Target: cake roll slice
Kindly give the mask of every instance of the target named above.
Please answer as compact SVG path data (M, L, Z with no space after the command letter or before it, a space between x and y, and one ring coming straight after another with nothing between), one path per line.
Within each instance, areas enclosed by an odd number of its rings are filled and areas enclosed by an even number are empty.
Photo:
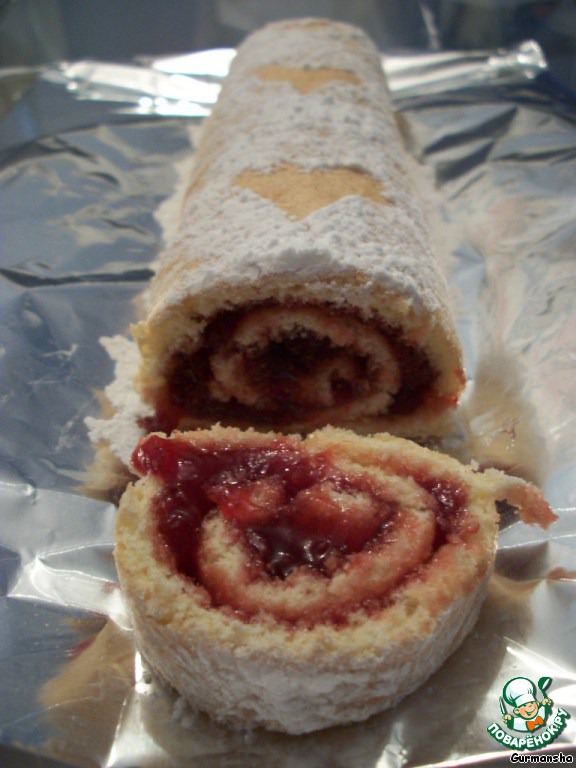
M446 283L433 250L423 213L408 171L408 162L377 51L362 31L344 24L310 19L274 23L251 35L239 49L216 106L203 131L175 236L162 255L147 295L144 317L133 329L141 354L137 387L154 414L145 423L147 431L203 427L216 423L302 433L329 424L364 432L389 431L414 437L431 435L456 403L464 383L461 351L450 306Z
M216 426L209 430L146 436L135 450L132 465L141 478L127 489L121 500L117 522L115 558L126 605L132 618L138 648L151 671L194 706L226 724L298 734L364 719L395 704L425 681L461 643L476 620L492 568L498 524L497 501L505 500L519 508L528 521L547 525L555 517L538 491L527 483L494 470L481 472L402 438L385 435L364 438L346 430L327 427L303 437Z

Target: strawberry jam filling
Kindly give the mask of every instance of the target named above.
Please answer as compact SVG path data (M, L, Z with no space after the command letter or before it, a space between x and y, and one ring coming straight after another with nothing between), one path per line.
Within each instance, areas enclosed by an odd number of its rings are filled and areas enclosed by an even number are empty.
M318 315L319 321L307 327L275 334L273 323L268 340L251 343L243 329L255 318L264 325L272 308L265 305L243 312L225 311L216 316L204 331L201 344L194 350L182 349L172 355L165 369L165 385L155 396L155 415L146 419L142 425L148 431L170 432L189 420L217 422L227 425L268 424L280 428L295 422L305 421L315 425L345 423L354 408L371 400L368 412L404 416L438 397L433 390L437 375L424 353L414 346L403 341L395 328L372 328L351 314L324 312L317 308L287 307L295 315ZM342 330L350 326L358 329L357 340L371 333L376 351L374 355L361 344L342 341ZM235 367L221 366L222 350L226 352ZM234 384L222 387L218 381L221 374ZM388 382L381 380L386 369L395 371ZM376 395L389 387L389 395L379 402ZM240 381L246 382L240 388L235 385ZM440 403L441 408L451 403Z
M344 569L355 582L340 595L320 596L308 606L287 609L271 600L271 613L288 621L298 620L301 612L313 621L325 604L331 618L340 615L329 599L352 605L359 600L369 604L388 599L391 588L414 575L439 547L457 535L466 517L467 492L452 478L433 479L423 472L408 475L410 485L429 508L421 519L407 508L369 474L348 475L335 466L328 451L315 454L306 452L299 442L283 437L272 437L264 444L256 445L216 440L196 445L189 440L151 435L141 441L133 456L133 465L140 475L151 474L161 480L161 488L153 499L158 554L183 576L208 589L214 605L227 605L246 614L258 613L248 589L244 590L243 579L269 586L280 582L289 585L303 573L314 581L312 593L318 584L328 583ZM218 558L205 542L206 532L216 521L226 533L224 554L237 547L243 558L238 576L220 573ZM382 584L374 586L367 563L378 549L385 565L378 577Z

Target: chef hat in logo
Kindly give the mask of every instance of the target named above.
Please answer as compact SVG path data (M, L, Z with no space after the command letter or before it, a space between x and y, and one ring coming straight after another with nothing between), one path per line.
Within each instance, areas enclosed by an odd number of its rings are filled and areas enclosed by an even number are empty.
M519 707L527 703L536 699L536 690L533 682L527 678L519 677L511 680L507 683L503 691L503 697L511 706Z

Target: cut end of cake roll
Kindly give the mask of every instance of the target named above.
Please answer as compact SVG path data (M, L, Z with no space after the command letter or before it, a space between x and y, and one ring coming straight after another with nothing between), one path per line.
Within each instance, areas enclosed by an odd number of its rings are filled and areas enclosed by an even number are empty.
M455 407L464 385L462 358L445 282L432 249L426 223L414 190L377 50L360 30L344 24L306 20L275 23L253 34L241 45L198 148L177 235L165 250L149 290L145 318L133 328L142 359L138 381L140 392L155 413L143 426L149 431L204 427L214 423L303 433L329 424L365 432L388 431L414 437L434 435L444 415Z
M465 380L455 339L447 339L442 327L428 328L417 343L386 324L373 308L364 315L330 291L324 303L308 299L312 289L278 284L274 288L269 284L270 293L275 296L288 292L286 301L246 302L240 307L221 308L205 318L182 319L180 312L167 316L159 326L143 325L134 330L145 359L139 381L146 401L153 405L155 414L146 421L147 431L165 431L208 426L216 422L243 427L254 425L262 429L279 429L286 432L305 432L326 425L352 427L364 432L385 430L420 438L433 435L445 414L455 408ZM390 296L383 304L394 305L398 298ZM155 346L157 352L147 355L151 346ZM245 299L252 291L247 288L243 292ZM233 296L234 285L225 289ZM326 292L316 289L317 297Z
M404 439L383 435L363 438L343 429L325 428L304 438L217 426L207 430L146 437L135 450L133 464L141 479L125 491L118 512L115 557L124 597L133 621L137 645L150 668L190 703L223 723L249 728L257 727L297 734L361 720L390 707L421 685L460 644L475 622L492 568L498 524L496 501L516 492L513 501L531 505L536 498L513 490L528 485L494 470L482 473Z

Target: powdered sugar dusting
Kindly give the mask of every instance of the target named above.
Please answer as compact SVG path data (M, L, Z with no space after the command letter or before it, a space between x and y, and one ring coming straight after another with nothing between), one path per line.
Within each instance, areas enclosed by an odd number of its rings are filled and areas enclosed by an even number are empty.
M86 421L91 441L95 444L102 442L108 443L114 454L127 466L135 446L144 433L137 423L141 418L152 414L151 408L143 403L134 385L134 379L140 363L140 357L136 343L125 336L116 336L99 340L115 363L115 373L114 380L105 390L105 395L115 411L110 419L100 419L88 417Z
M363 273L366 282L372 281L402 294L424 313L437 310L446 300L446 288L429 245L429 235L403 156L405 151L395 122L378 52L361 32L345 25L313 25L303 21L275 24L251 36L236 57L213 118L208 121L196 171L197 187L187 199L178 233L159 261L159 277L151 285L149 311L153 317L178 304L187 297L221 287L246 285L262 275L286 275L304 281ZM286 214L272 201L234 183L239 174L246 171L265 173L288 163L305 172L344 167L364 172L378 181L390 205L379 205L360 195L347 195L299 220ZM300 68L305 60L307 68L339 68L353 73L359 84L336 79L304 94L287 82L262 80L255 73L259 66L269 64ZM368 296L354 296L354 303L362 307ZM164 278L177 272L177 280Z

